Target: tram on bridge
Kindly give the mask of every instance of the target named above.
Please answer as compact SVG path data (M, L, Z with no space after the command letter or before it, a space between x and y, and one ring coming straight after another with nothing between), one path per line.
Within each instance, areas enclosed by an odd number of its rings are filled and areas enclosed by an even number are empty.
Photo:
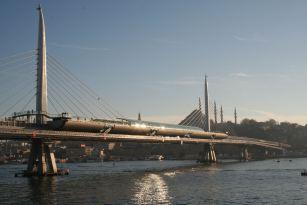
M154 136L158 135L159 136L184 137L194 138L223 139L228 137L228 135L224 133L210 132L206 132L202 129L197 127L190 126L169 124L165 123L161 123L121 118L118 120L113 120L97 119L89 121L75 120L70 119L66 117L53 118L54 119L48 123L52 129L56 130L88 132L95 132L115 134L145 135Z

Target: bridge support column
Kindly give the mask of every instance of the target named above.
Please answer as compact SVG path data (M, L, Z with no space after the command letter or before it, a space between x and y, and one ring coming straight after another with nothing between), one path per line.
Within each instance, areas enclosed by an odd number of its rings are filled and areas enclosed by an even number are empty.
M204 163L213 163L217 162L216 153L215 155L214 145L210 143L211 144L205 144L204 146L204 150L200 155L200 159L197 161Z
M250 158L248 151L248 150L247 146L243 146L241 150L241 159L239 160L244 161L248 161Z
M24 176L40 176L53 175L57 175L58 173L56 162L54 154L50 150L50 148L48 144L41 141L43 140L39 139L33 139L32 141L32 145L30 154L28 162L27 170L25 171Z

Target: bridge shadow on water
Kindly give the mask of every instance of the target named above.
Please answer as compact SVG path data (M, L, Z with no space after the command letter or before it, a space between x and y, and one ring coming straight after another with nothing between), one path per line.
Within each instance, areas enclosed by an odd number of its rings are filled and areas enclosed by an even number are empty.
M31 178L27 178L27 183L29 190L30 188L29 199L35 204L56 204L57 200L55 195L57 190L57 178L55 177L29 177Z

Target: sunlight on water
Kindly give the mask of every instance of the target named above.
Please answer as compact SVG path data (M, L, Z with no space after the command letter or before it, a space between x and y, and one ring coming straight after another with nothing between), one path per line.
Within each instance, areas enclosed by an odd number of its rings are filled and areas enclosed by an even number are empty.
M156 174L151 173L144 176L144 177L137 181L136 182L135 187L136 185L136 192L134 196L135 198L135 202L138 204L155 204L159 203L170 204L170 198L168 193L168 189L167 185L163 179L163 178Z
M164 175L170 177L175 177L176 173L175 171L171 172L165 172Z

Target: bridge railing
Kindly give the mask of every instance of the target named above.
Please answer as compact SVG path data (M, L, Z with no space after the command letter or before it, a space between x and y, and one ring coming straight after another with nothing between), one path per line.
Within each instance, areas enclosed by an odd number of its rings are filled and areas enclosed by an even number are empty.
M265 143L275 144L273 145L278 146L287 148L291 147L288 144L274 141L270 141L266 140L253 138L247 137L232 136L233 138L238 139L244 140L248 140L252 142L267 144Z
M30 111L15 112L11 114L13 115L9 118L7 119L14 119L19 117L30 116L44 115L45 117L50 118L64 117L68 118L69 117L70 119L70 114L65 112L60 114L53 114L46 112L39 112L32 110L28 110Z
M13 126L24 127L28 124L26 123L28 122L24 121L8 120L4 120L6 121L0 121L0 125L3 126Z

